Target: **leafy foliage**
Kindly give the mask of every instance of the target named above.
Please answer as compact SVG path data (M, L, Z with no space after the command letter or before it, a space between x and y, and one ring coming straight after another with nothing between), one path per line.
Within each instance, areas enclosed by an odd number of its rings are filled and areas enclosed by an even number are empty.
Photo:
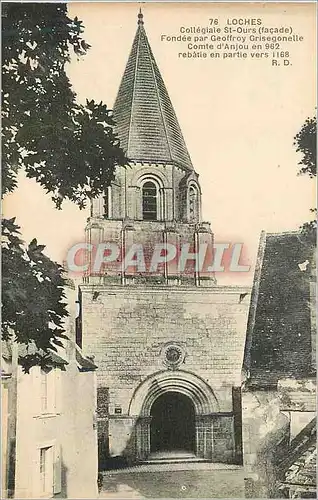
M70 47L79 56L85 54L89 46L82 38L83 26L81 20L68 18L65 4L20 4L5 4L2 35L3 39L3 84L2 99L3 121L3 185L4 193L11 191L16 187L16 175L18 170L24 166L28 177L35 178L50 194L59 209L64 199L68 198L83 208L88 198L93 198L100 194L113 178L116 165L125 163L126 158L113 131L112 113L105 104L87 100L86 106L78 104L64 69L65 64L70 60Z
M307 174L312 178L316 177L317 173L317 119L316 116L312 118L307 118L300 131L296 135L294 139L294 144L297 148L296 151L302 153L302 158L299 163L301 166L299 174ZM308 242L314 245L316 244L317 232L317 220L316 216L314 220L304 223L301 227L301 232ZM316 209L311 209L311 212L316 213Z
M4 341L13 340L31 349L33 358L39 360L41 351L46 353L50 350L56 350L56 346L64 347L62 341L65 337L63 325L63 319L68 315L63 288L65 284L62 267L51 260L43 254L44 246L38 244L35 238L26 248L20 237L19 227L15 223L15 219L3 219L2 267L2 280L3 284L2 299L2 337ZM35 347L37 352L33 353Z
M311 245L316 246L317 242L317 218L315 218L315 219L305 223L301 226L301 232L306 242ZM311 213L312 212L316 213L316 209L311 209Z
M300 131L296 135L294 139L294 144L297 148L296 151L302 153L302 158L298 165L302 165L298 174L307 174L311 177L315 177L317 173L317 120L316 116L312 118L307 118Z
M126 160L113 129L112 112L101 102L87 101L85 106L78 104L65 71L65 64L70 61L72 51L78 56L83 56L90 47L82 37L84 27L80 20L68 18L66 4L46 3L5 3L2 7L2 139L3 194L11 192L17 187L17 172L23 168L29 178L33 178L50 194L57 208L61 208L63 200L70 199L82 209L89 198L102 194L113 178L116 165L124 165ZM46 365L50 352L60 346L65 335L62 321L67 315L64 292L65 281L62 267L44 255L44 246L37 243L35 238L27 247L20 238L19 227L13 219L3 221L3 284L2 339L9 342L18 341L20 351L24 353L21 362L26 372L35 364Z

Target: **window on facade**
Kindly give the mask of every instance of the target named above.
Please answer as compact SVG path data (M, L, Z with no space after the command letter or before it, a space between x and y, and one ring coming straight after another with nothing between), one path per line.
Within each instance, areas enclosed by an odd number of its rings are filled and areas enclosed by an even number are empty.
M53 447L53 446L40 448L40 484L41 494L49 497L53 495Z
M41 370L41 409L42 413L48 411L48 374L46 370Z
M142 193L142 211L144 220L157 220L157 188L154 182L148 181L143 184Z
M111 187L107 187L105 194L103 198L103 212L104 218L106 218L107 219L111 217Z
M198 201L197 196L197 192L196 190L192 185L189 189L189 220L191 221L195 221L197 218L197 205Z
M103 210L104 216L105 218L109 218L109 206L108 193L106 193L106 196L105 194L103 201L104 199L104 203Z
M41 413L52 413L56 411L55 405L56 395L56 386L55 381L56 373L54 369L41 369L40 376L40 395L41 409Z

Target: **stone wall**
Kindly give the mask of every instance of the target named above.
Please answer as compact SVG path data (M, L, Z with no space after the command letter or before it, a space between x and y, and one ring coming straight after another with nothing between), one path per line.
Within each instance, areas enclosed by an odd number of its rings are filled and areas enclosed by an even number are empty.
M76 257L84 260L79 263L90 264L85 278L87 282L97 284L106 283L110 284L121 283L123 279L134 277L134 279L146 278L147 280L159 278L174 285L176 281L196 283L196 281L203 285L215 282L214 273L207 269L213 262L213 235L209 223L194 224L157 221L118 221L93 218L89 219L86 229L86 238L88 243L92 245L92 250L86 259L84 255ZM152 260L155 254L156 245L167 245L175 249L175 257L167 259L166 263L157 263L157 259L153 259L156 264L151 270ZM118 257L103 263L103 256L98 254L98 245L107 243L115 244L118 251ZM205 249L202 255L203 262L200 270L195 270L195 259L181 259L181 255L185 256L188 253L199 254L201 248ZM134 251L138 247L143 255L138 264L136 263L137 256ZM126 264L125 258L129 261L134 261L130 266ZM106 250L105 260L110 255L110 251ZM104 253L104 248L100 247Z
M131 220L142 220L142 215L141 211L142 201L141 189L139 181L147 176L152 176L160 181L163 201L161 216L162 220L172 221L173 220L187 220L185 207L186 199L182 195L182 187L186 187L188 180L193 180L198 187L198 176L194 171L190 173L172 164L140 162L135 162L131 161L126 167L119 167L116 169L115 178L111 185L111 194L109 197L109 213L107 218L115 220L122 220L127 218ZM103 217L105 213L104 210L104 200L102 196L93 200L91 214L94 217ZM199 205L198 215L200 220L201 206L201 195L199 189Z
M281 494L278 490L278 481L281 472L279 464L288 453L289 449L290 435L290 424L289 417L280 412L280 399L277 391L247 390L242 391L242 409L243 449L244 465L246 476L246 498L280 498Z
M215 456L220 460L231 461L235 453L234 421L232 387L239 387L244 345L249 294L246 288L215 287L211 288L177 287L141 287L136 286L126 287L83 285L81 289L82 329L82 344L84 351L95 356L99 387L109 388L109 436L111 453L117 455L128 449L135 449L134 432L138 415L130 415L129 410L130 404L137 389L147 378L169 370L164 363L163 354L165 346L172 341L181 347L185 355L179 370L184 372L193 374L211 388L217 404L213 411L218 414L221 419L214 415L215 442L214 447ZM227 435L230 449L227 460L225 442Z
M185 346L186 354L182 368L195 373L206 380L216 392L221 393L224 386L231 386L240 383L240 375L245 338L246 318L249 298L245 288L216 287L211 289L183 288L105 287L82 285L81 289L82 295L82 345L85 352L94 356L98 369L98 384L115 388L110 392L110 406L113 411L115 404L122 406L123 412L127 412L130 399L136 386L149 375L164 368L160 353L167 342L176 341ZM220 410L226 411L230 409L220 396Z
M56 407L49 413L42 413L40 408L39 367L33 367L29 374L24 374L19 368L18 377L17 435L16 462L16 498L40 498L41 494L40 473L40 448L51 446L54 454L54 491L57 496L72 498L95 498L97 494L97 440L94 413L96 403L95 398L95 372L79 372L76 361L72 360L64 371L56 369L58 377L55 386ZM57 489L56 484L60 483Z

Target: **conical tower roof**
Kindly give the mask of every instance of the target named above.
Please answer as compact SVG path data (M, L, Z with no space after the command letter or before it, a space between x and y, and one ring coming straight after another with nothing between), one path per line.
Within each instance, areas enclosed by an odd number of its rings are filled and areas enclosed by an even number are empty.
M138 26L129 57L121 82L113 111L116 124L116 131L120 139L121 145L130 160L143 161L149 161L155 163L173 163L187 170L193 170L192 163L174 110L163 80L155 60L145 31L142 12L138 16Z

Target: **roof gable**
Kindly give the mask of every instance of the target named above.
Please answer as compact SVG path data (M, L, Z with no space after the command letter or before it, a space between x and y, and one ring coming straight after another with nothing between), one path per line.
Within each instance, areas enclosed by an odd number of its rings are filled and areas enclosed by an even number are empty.
M295 377L310 376L312 372L312 337L311 284L314 280L313 267L315 249L300 232L289 232L277 234L263 234L260 245L258 260L258 268L255 273L247 332L247 337L244 360L245 371L249 373L250 382L259 385L275 385L280 377Z

